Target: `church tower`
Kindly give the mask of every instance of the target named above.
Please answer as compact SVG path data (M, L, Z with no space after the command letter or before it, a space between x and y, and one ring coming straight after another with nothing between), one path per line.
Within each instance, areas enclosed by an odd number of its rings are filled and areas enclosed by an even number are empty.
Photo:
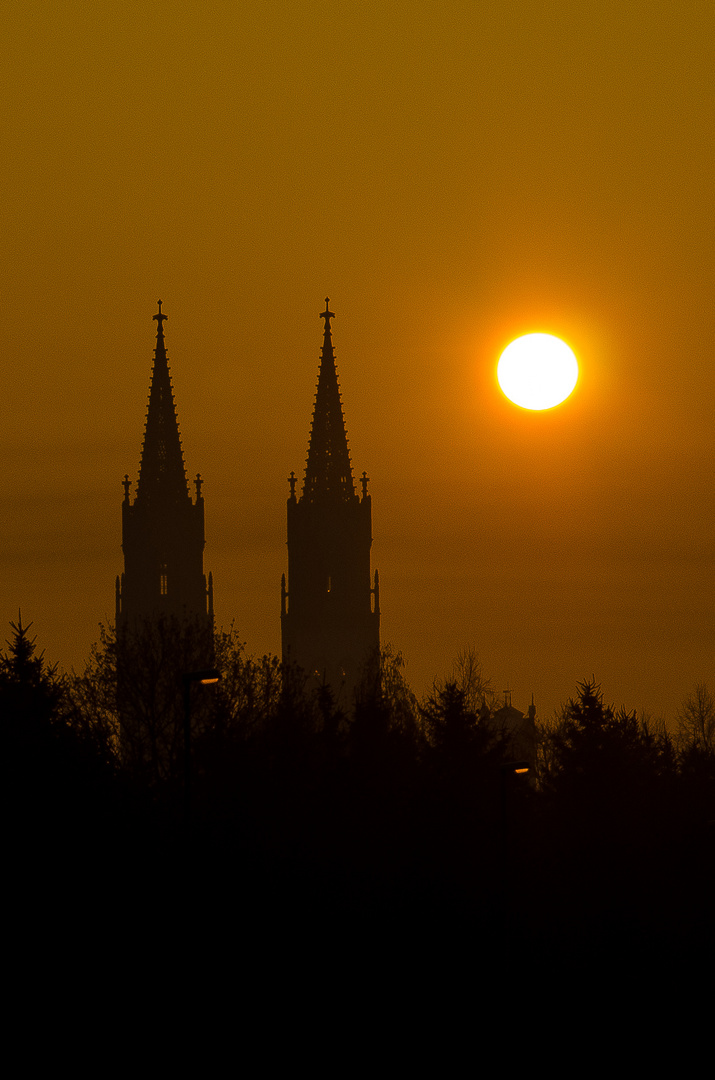
M211 574L207 583L203 572L204 528L204 500L201 493L202 479L198 474L195 481L196 498L192 500L188 487L162 325L166 319L159 300L159 312L153 316L158 325L154 361L137 490L133 502L130 496L131 481L125 475L122 511L122 545L124 557L124 573L116 581L116 625L118 631L163 615L184 620L194 618L213 628L213 588Z
M363 665L379 648L379 587L377 570L371 583L370 552L372 542L371 497L367 492L368 477L364 472L360 478L361 495L356 494L342 408L331 331L332 313L327 306L320 316L324 321L324 336L305 475L300 496L296 496L297 477L291 472L287 513L288 587L283 574L281 606L282 651L284 662L297 664L313 677L330 684L341 705L350 705L350 696L359 679Z

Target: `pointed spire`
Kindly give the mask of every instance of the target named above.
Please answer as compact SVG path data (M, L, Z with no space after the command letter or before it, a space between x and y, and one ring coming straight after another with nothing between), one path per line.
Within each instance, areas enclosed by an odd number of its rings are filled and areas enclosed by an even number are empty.
M159 504L163 506L189 499L188 487L163 331L163 322L168 318L161 310L162 302L158 300L159 310L153 317L158 324L155 354L136 500L150 505Z
M324 338L302 496L308 502L346 502L355 498L355 492L332 341L330 320L336 316L329 309L329 301L326 297L326 310L319 315L324 321Z

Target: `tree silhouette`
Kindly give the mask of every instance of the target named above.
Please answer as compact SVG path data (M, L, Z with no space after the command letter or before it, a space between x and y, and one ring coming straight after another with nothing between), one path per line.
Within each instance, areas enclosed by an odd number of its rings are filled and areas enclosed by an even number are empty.
M496 696L493 685L492 679L485 675L475 647L468 645L459 651L453 665L452 672L449 681L457 686L464 694L465 706L476 714L486 705L491 712L496 708ZM446 683L437 681L434 688L444 687Z
M617 710L605 704L601 688L593 678L579 683L579 694L563 707L559 719L547 737L550 743L549 762L544 778L544 787L585 803L600 804L603 811L613 807L619 796L628 798L643 790L642 784L673 769L674 761L672 746L666 734L641 721L635 711Z
M535 911L541 902L540 916L565 943L570 937L581 948L648 952L665 916L663 897L669 894L677 860L676 844L677 760L669 735L642 720L636 712L607 705L598 682L593 678L578 683L578 695L568 700L545 740L548 749L542 758L538 855L534 864L537 873L533 890ZM556 895L568 896L568 904L553 908Z
M111 757L105 746L74 712L67 678L59 674L56 666L46 664L43 653L37 651L36 642L19 616L17 623L11 623L12 637L0 658L0 734L3 744L3 793L10 811L9 843L25 874L39 874L59 865L65 873L69 858L77 859L82 866L100 838L103 845L112 845L120 810Z
M679 739L682 750L692 749L705 754L715 755L715 700L705 683L698 683L693 691L684 701L676 716Z
M213 666L213 634L202 619L163 617L158 619L139 620L117 633L113 626L100 628L100 641L93 647L83 675L72 680L71 692L75 710L87 726L104 738L125 771L131 774L136 782L149 788L169 782L176 786L183 774L183 674ZM192 726L199 736L205 726L207 704L199 698L192 710Z
M29 725L38 733L41 725L52 724L64 692L64 683L55 666L49 667L45 664L43 653L36 654L36 638L28 636L32 623L23 627L21 613L17 623L11 622L12 639L6 642L7 651L0 653L0 694L2 698L5 722ZM29 728L25 727L25 735L29 734Z

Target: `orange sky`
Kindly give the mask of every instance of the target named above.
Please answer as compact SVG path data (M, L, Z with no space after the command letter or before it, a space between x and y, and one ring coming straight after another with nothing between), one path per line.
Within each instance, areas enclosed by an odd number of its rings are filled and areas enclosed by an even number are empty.
M204 475L207 525L206 569L214 572L218 623L235 621L251 652L279 651L280 575L285 569L286 476L304 467L321 340L319 313L328 295L354 469L372 477L374 564L380 571L383 640L404 651L416 690L448 671L459 648L473 644L499 689L510 685L516 705L547 713L593 673L610 700L670 716L698 678L713 681L715 590L713 448L715 425L713 178L715 11L706 2L552 2L247 0L42 3L10 0L3 7L3 169L0 339L3 359L0 620L30 619L48 658L81 668L101 621L113 617L114 577L120 570L121 478L137 475L159 296L169 317L165 330L188 472ZM567 406L536 416L509 406L495 386L495 361L509 339L535 329L564 336L580 358L582 379Z

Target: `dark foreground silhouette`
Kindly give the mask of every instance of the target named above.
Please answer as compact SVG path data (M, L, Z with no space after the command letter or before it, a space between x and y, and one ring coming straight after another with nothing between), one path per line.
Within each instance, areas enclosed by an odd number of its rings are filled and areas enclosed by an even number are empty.
M707 690L700 720L676 738L606 704L596 682L587 679L553 722L539 728L527 775L515 772L514 733L500 725L487 686L458 672L418 703L403 679L399 658L386 651L365 674L349 713L337 707L329 687L308 688L301 674L270 658L250 659L233 633L216 635L215 657L224 677L218 687L192 687L191 813L186 813L182 732L184 702L181 675L163 680L162 700L117 703L115 635L106 631L82 677L67 677L45 663L20 619L0 660L0 705L9 829L6 862L19 917L48 933L48 922L111 950L126 934L222 956L239 949L244 963L283 963L298 950L325 958L379 949L401 957L402 971L466 968L484 973L527 963L532 971L582 971L607 964L646 973L709 965L713 956L715 749L708 739ZM172 626L162 629L165 664L171 663Z

